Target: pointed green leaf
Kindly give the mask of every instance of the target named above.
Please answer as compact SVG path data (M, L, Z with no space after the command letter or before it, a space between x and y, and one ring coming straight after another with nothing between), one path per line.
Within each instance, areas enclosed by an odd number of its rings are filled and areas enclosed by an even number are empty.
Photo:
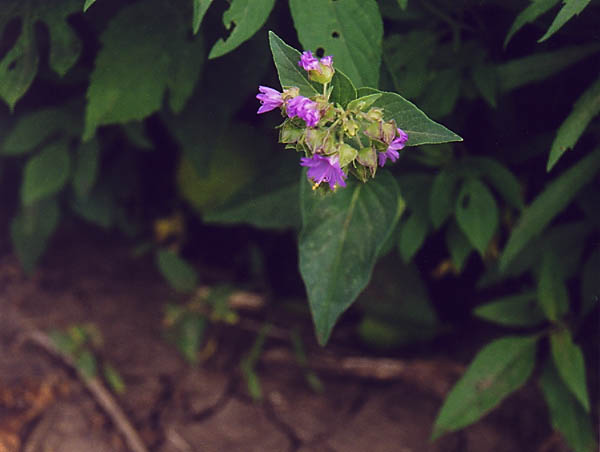
M85 0L84 7L83 6L83 11L85 12L94 4L96 0Z
M553 142L547 165L547 169L549 172L563 154L569 149L573 148L593 118L600 113L600 78L598 78L579 98L574 105L572 111L561 125Z
M553 181L547 187L523 212L519 222L513 230L500 259L500 267L503 271L519 252L530 240L541 232L549 224L552 219L566 207L581 188L594 178L600 166L600 148L590 153Z
M315 52L320 49L327 55L333 55L334 67L341 69L352 81L357 86L368 86L376 88L378 84L381 59L381 51L383 32L383 24L376 0L341 0L324 2L320 0L289 0L290 8L299 39L305 49Z
M383 108L385 112L385 120L394 119L398 127L405 131L408 135L407 146L415 146L423 144L433 144L462 141L462 138L442 125L432 120L423 112L412 103L396 93L384 92L369 88L358 88L358 96L360 97L372 94L381 94L381 97L374 102L372 106Z
M496 108L498 91L498 83L496 69L494 66L486 64L481 64L474 67L472 73L472 78L477 88L481 95L491 107Z
M516 209L522 210L524 207L521 184L511 171L494 159L486 157L470 157L464 161L465 167L475 171L491 184L500 195L504 198L507 203Z
M581 316L587 315L594 307L594 305L600 301L600 278L597 277L600 275L600 247L597 247L589 257L584 266L581 278L581 295L582 299L581 308Z
M353 302L369 281L378 252L394 229L404 206L396 181L388 172L382 171L375 179L365 184L349 179L346 187L325 195L314 193L304 176L301 186L301 206L303 226L299 239L299 268L306 287L319 343L326 344L336 320Z
M45 250L48 240L55 230L58 224L60 212L58 205L55 199L49 198L34 204L28 207L23 207L17 216L13 218L10 228L11 240L16 254L23 268L27 273L31 273L39 259Z
M79 197L85 197L95 184L98 173L100 149L98 141L94 139L86 143L81 143L78 149L73 174L72 182L75 193Z
M439 172L434 179L432 184L429 203L430 215L432 222L435 228L439 228L454 211L456 203L456 188L459 181L459 174L454 167L448 167Z
M446 231L446 244L451 256L453 264L458 272L461 272L468 257L473 250L473 246L467 237L454 221L451 222Z
M592 0L563 0L563 4L561 9L548 29L542 38L537 41L542 42L546 40L559 30L562 26L574 16L580 14L590 2Z
M429 231L429 216L428 205L430 189L432 182L432 176L426 173L415 173L404 174L399 178L398 183L400 187L400 192L410 212L409 216L405 220L400 226L398 249L403 260L406 263L410 261L423 244Z
M104 363L102 368L104 377L110 388L118 394L124 394L126 390L126 385L123 379L120 374L114 366L108 363Z
M107 229L114 225L117 214L117 208L115 204L114 196L107 184L95 188L89 193L82 197L74 197L71 201L71 209L85 220L102 228Z
M308 79L307 72L298 65L300 58L300 52L288 45L270 30L269 35L269 41L274 63L276 67L282 88L297 87L300 89L300 94L306 97L311 97L320 93Z
M455 216L458 224L474 247L483 255L487 249L489 243L497 229L499 222L499 217L497 205L493 196L485 184L476 179L467 179L463 184L457 199L455 211Z
M345 108L349 102L354 101L357 97L357 91L350 79L345 74L337 69L331 82L333 88L330 99L331 102L338 103Z
M196 271L190 264L180 257L175 252L168 250L157 250L155 257L156 263L161 273L173 288L180 292L192 292L197 287L198 276Z
M420 101L420 107L429 115L437 119L448 115L453 111L460 94L462 79L461 70L457 67L440 70L426 87Z
M373 94L369 95L363 96L352 101L347 104L347 109L350 110L358 109L362 111L367 111L375 101L381 97L381 94Z
M47 146L38 153L28 159L24 169L23 181L21 188L21 198L23 205L30 205L37 201L50 196L61 190L69 178L70 160L66 142L59 142Z
M3 2L2 9L3 14L0 18L0 35L7 23L12 19L21 18L21 32L13 46L4 56L0 62L0 95L12 109L18 100L27 92L37 73L39 59L39 55L34 34L34 25L41 21L48 27L50 38L50 47L49 64L53 70L62 76L71 68L78 58L81 51L81 42L66 21L68 15L80 11L81 5L80 0L66 0L55 4L40 0L12 0Z
M465 373L453 388L447 397L438 415L433 429L432 440L446 433L460 429L476 421L496 406L508 395L521 387L527 380L534 369L537 337L505 337L494 341L483 348L476 356Z
M219 39L212 48L209 54L209 59L217 58L230 52L249 39L261 28L266 21L275 3L275 0L233 0L229 8L223 15L223 22L228 31L234 26L233 30L227 39Z
M515 295L507 296L495 299L475 308L473 312L478 317L497 324L509 327L530 327L542 324L546 320L536 301L536 292L531 291Z
M571 334L567 328L551 333L550 340L551 348L554 364L560 376L567 387L581 404L585 411L589 413L590 409L589 395L587 390L586 375L584 357L580 347L573 342Z
M504 44L505 49L511 39L522 27L528 23L534 22L537 18L555 6L559 0L533 0L528 7L523 10L516 18L511 27L505 39Z
M584 59L600 50L600 45L596 44L586 45L566 46L557 51L536 53L530 56L525 57L513 60L500 64L496 68L500 92L508 92L525 85L546 79L566 68Z
M102 47L96 58L87 93L85 140L91 138L99 125L139 120L160 109L167 87L170 92L170 103L173 110L179 111L191 93L199 75L202 57L201 42L197 39L190 41L186 33L185 23L180 11L169 3L158 0L149 0L124 7L110 22L101 36Z
M196 34L199 30L203 19L208 9L212 5L213 0L193 0L193 33Z
M542 257L542 261L538 277L538 302L544 313L549 320L556 323L569 309L569 302L567 288L565 284L564 277L558 257L552 249L546 249Z
M574 452L598 452L598 446L593 425L589 415L585 413L581 405L570 392L561 379L556 370L550 361L548 361L540 378L539 383L548 407L553 428L562 434Z
M398 4L402 10L406 10L408 5L408 0L397 0L398 2Z

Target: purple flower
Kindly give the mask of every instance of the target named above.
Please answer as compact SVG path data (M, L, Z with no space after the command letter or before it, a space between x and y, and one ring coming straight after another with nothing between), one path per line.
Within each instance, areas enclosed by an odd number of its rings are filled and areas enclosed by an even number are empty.
M398 136L392 140L388 147L386 151L378 153L379 166L383 167L385 165L387 158L394 162L399 158L399 150L403 149L408 139L408 135L401 129L397 128Z
M311 51L304 51L301 56L301 60L297 64L307 71L314 70L320 71L320 67L318 59L314 57Z
M288 117L292 118L297 116L304 120L308 127L314 127L319 121L321 116L317 103L303 96L296 96L287 102L286 109Z
M284 103L282 98L282 94L276 90L265 86L259 86L260 94L256 94L256 98L261 101L261 105L257 112L259 114L267 112L279 107Z
M324 181L329 183L330 189L334 190L337 185L344 187L346 186L345 180L347 177L339 165L339 158L336 156L327 157L316 154L310 158L306 157L301 158L301 166L308 167L307 175L317 186Z

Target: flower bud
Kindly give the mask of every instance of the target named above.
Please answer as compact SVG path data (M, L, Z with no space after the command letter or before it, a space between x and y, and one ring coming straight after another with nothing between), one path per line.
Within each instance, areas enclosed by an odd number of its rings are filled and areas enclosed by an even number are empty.
M371 108L367 114L368 119L370 119L374 121L379 121L383 120L383 110L380 108L375 107Z
M279 138L279 142L287 144L293 143L297 143L301 137L305 129L297 126L290 120L286 120L280 128Z

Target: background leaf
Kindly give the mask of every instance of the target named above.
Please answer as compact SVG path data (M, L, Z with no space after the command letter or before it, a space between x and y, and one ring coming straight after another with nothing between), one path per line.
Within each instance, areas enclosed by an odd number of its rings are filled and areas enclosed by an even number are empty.
M596 303L600 300L600 278L597 277L600 275L600 245L592 253L589 257L584 266L581 278L581 292L582 296L581 315L584 316L588 314L593 308Z
M557 254L551 249L546 249L542 257L542 261L538 278L538 301L547 318L556 323L569 309L569 302L567 289Z
M83 11L86 12L89 7L90 7L94 4L96 0L85 0L84 7L83 6Z
M198 277L196 271L193 267L175 253L173 251L165 250L158 250L156 253L156 262L159 269L164 277L175 290L182 292L191 292L197 287Z
M337 319L353 302L368 282L379 250L393 230L404 207L396 181L388 172L382 171L375 179L365 184L349 180L346 188L321 196L313 192L304 176L301 186L301 206L303 226L299 239L299 266L308 294L309 302L319 342L325 344Z
M209 59L218 58L233 50L250 38L259 30L266 21L275 3L275 0L232 0L230 8L223 14L223 22L228 31L235 24L233 30L227 39L219 39L213 46L209 54Z
M574 105L572 111L561 125L553 142L547 165L547 169L549 172L563 154L569 149L573 148L593 118L600 113L600 78L598 78L580 97Z
M589 413L590 409L589 395L587 389L584 357L581 349L573 342L571 334L568 328L553 332L550 336L550 341L553 360L556 368L560 376L567 387L581 404L585 411Z
M563 0L563 6L546 32L537 42L543 42L555 33L569 20L574 16L580 14L590 2L590 0Z
M528 23L534 22L537 18L555 6L559 0L533 0L529 5L529 6L518 15L512 25L504 41L504 46L505 48L511 39L522 27Z
M86 143L81 143L77 151L77 155L73 172L72 182L74 190L77 196L82 197L86 196L90 191L94 185L98 175L99 167L100 147L98 141L94 139Z
M566 207L581 188L594 178L600 166L600 149L597 149L586 156L559 177L553 180L541 194L525 209L517 225L513 230L500 259L500 269L505 269L525 245L545 228L556 215Z
M552 424L555 430L561 432L565 439L575 452L596 452L598 448L595 431L590 418L585 412L579 403L567 388L561 379L556 370L550 361L548 361L540 378L539 383L548 407Z
M357 86L378 87L380 65L381 61L381 45L383 33L383 25L377 2L373 0L341 0L324 2L320 0L290 0L290 8L299 39L305 50L310 50L318 54L317 50L322 49L324 55L334 55L334 67L341 69L352 81Z
M455 216L458 224L473 246L483 255L487 249L489 243L497 229L499 221L498 209L494 198L487 186L477 179L467 179L463 184L456 201Z
M29 158L25 166L23 176L23 180L21 188L21 199L23 204L27 206L44 198L49 197L61 190L68 180L70 167L70 159L66 142L59 142L47 146L35 155Z
M477 316L485 320L505 326L510 327L530 327L539 325L546 320L536 301L536 292L532 291L524 293L498 298L477 307L473 312Z
M461 272L468 257L473 249L473 246L462 230L458 226L455 221L451 222L446 231L446 244L451 256L453 264L457 271Z
M437 417L431 439L435 439L447 432L457 430L473 423L497 405L508 395L522 386L528 379L534 369L537 337L503 337L485 346L476 356L465 373L453 388L447 397Z
M199 30L203 19L208 9L212 5L213 0L193 0L193 33L196 34Z

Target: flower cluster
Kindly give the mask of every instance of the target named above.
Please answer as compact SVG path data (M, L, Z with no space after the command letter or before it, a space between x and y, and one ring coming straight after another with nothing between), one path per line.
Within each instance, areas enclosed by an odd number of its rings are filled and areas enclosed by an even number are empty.
M285 88L283 92L264 86L259 86L259 93L256 97L261 103L257 113L261 114L278 108L286 119L280 126L280 142L291 148L304 153L300 161L300 165L308 168L307 176L313 183L314 190L324 182L328 184L331 190L346 186L346 178L351 173L363 182L374 176L378 166L383 167L388 160L395 162L399 157L399 151L404 148L408 140L408 135L396 125L394 120L384 121L384 112L381 108L371 107L377 96L367 96L350 102L345 108L329 101L332 91L330 84L335 73L332 55L318 59L309 51L304 51L297 65L307 71L309 80L323 84L323 93L309 98L301 95L298 87Z

